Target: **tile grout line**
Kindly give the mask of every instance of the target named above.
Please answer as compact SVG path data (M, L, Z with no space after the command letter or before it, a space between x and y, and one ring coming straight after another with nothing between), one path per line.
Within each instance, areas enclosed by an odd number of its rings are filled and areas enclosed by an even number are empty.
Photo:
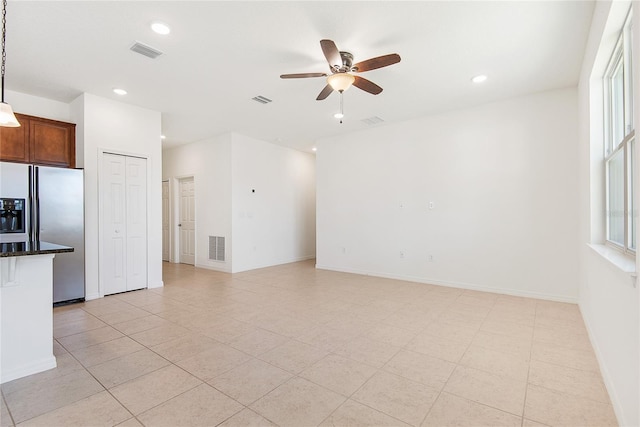
M531 345L529 351L529 359L528 364L527 377L525 385L525 393L524 397L522 413L521 426L524 427L525 415L527 402L527 398L529 387L529 380L531 373L531 365L533 354L533 341L535 333L536 322L537 316L537 311L538 304L536 300L534 311L534 316L533 327L531 331Z
M4 391L3 391L0 386L0 395L6 408L10 418L11 424L13 426L17 425L16 424L8 404L4 395Z

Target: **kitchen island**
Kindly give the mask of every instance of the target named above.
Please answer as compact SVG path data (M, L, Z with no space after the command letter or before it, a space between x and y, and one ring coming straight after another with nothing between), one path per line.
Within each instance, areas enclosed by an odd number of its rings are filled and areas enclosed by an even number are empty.
M0 243L0 384L56 367L56 360L53 354L53 259L57 253L73 252L74 248L41 241Z

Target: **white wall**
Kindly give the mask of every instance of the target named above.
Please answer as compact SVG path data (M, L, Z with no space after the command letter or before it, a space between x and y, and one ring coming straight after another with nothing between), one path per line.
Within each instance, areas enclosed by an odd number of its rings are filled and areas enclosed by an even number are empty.
M233 220L233 272L238 272L273 265L315 258L315 156L305 153L237 134L233 134L232 202Z
M85 243L86 299L93 299L102 296L104 291L99 288L99 162L103 151L121 154L133 155L147 158L147 219L148 223L147 242L148 257L147 274L149 287L162 286L161 246L162 242L161 217L161 179L162 155L160 138L161 128L161 113L84 93L71 104L72 117L82 118L83 124L78 137L83 144L84 150L83 156L85 175Z
M576 301L578 296L576 243L577 237L577 161L577 93L574 88L537 94L474 108L371 129L320 141L317 154L317 266L322 268L566 301Z
M19 113L56 120L77 123L71 119L71 110L69 104L44 98L13 91L5 90L5 99L12 107L15 113Z
M194 180L196 204L196 266L227 272L231 272L231 230L231 133L222 136L165 150L163 154L163 180L169 180L173 207L171 226L173 249L171 256L171 262L179 262L178 245L179 240L177 223L178 213L178 179L182 177L194 176ZM226 262L208 260L208 236L221 236L226 237Z
M161 132L161 117L159 112L152 111L84 93L70 104L16 92L7 91L6 97L16 112L58 120L76 123L76 166L85 170L85 261L86 299L93 299L102 296L99 286L98 251L99 218L98 199L98 159L102 150L118 153L148 157L148 242L148 287L162 286L161 244L162 240L161 221L161 178L162 156L161 145L159 136Z
M172 262L180 262L177 252L177 178L194 175L196 200L196 266L229 272L236 272L311 258L315 256L315 158L311 155L234 133L165 150L163 158L163 179L171 182L174 205L172 225L174 240ZM208 236L224 236L226 241L226 262L208 260Z
M579 262L580 308L601 368L619 423L626 426L640 426L640 375L640 338L639 295L635 278L607 260L586 244L604 244L605 207L602 129L602 76L618 36L619 31L630 3L620 2L597 2L580 78L579 91L580 108L579 127L580 140L579 149L579 239L578 244ZM635 1L636 14L634 23L635 35L635 59L640 57L640 5ZM635 105L640 106L640 85L635 85ZM640 67L635 67L634 83L640 81ZM640 119L640 108L636 108L636 130ZM636 185L636 198L640 198L640 185Z

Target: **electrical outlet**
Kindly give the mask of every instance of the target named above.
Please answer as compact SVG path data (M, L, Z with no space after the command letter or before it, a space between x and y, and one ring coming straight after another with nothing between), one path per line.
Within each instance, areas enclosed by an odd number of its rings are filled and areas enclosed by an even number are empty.
M346 249L347 248L343 247L342 246L341 251L344 255L346 253Z
M427 258L428 262L434 262L434 256L431 254L429 254Z
M430 201L428 205L429 210L433 210L434 208L434 202L432 201Z
M404 258L405 256L404 252L402 251L400 251L400 258Z

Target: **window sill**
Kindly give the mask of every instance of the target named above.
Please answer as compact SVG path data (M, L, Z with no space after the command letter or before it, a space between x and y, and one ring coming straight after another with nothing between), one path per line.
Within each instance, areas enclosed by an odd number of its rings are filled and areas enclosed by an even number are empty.
M599 244L588 244L589 247L621 271L628 274L632 277L637 277L635 257L633 258L605 245Z

